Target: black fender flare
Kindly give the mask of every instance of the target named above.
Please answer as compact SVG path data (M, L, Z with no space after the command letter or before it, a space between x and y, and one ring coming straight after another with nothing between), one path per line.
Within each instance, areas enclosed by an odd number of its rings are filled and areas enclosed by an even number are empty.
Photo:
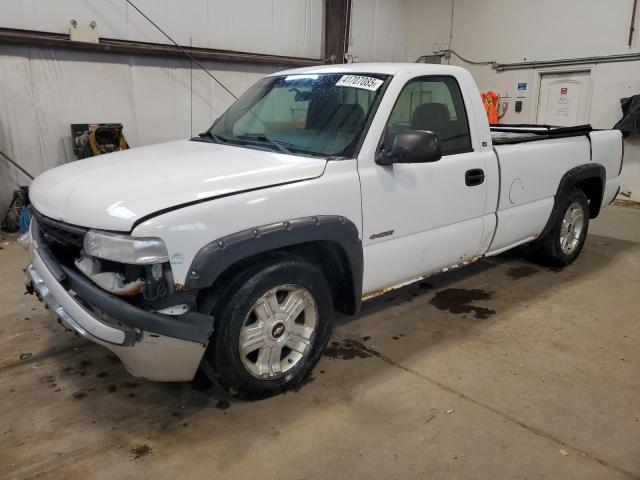
M345 254L351 273L353 296L353 304L357 313L361 304L363 271L363 253L362 244L356 225L346 217L330 215L319 215L293 219L251 228L219 238L203 246L196 254L190 266L185 282L185 289L202 289L212 286L217 278L228 268L241 261L253 256L282 248L308 243L323 241L330 241L339 244Z
M553 229L563 212L559 200L564 194L570 191L579 183L584 180L596 178L600 180L602 189L602 195L597 199L592 199L590 203L590 217L594 218L598 215L602 205L602 201L606 182L606 170L603 165L596 163L590 163L577 166L569 170L562 176L556 193L554 199L554 206L548 221L542 232L537 238L543 238Z

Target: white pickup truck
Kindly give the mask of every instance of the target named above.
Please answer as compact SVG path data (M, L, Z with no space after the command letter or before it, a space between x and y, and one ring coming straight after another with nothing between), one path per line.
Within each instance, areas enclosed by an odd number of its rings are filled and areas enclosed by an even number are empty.
M596 131L587 126L567 128L526 125L489 127L477 87L469 73L458 67L417 64L351 64L298 69L276 73L257 82L200 137L125 151L59 166L37 177L29 190L34 216L29 233L31 263L26 269L28 290L37 294L69 329L113 351L133 375L159 381L192 380L198 369L236 395L248 397L274 394L298 384L315 365L329 339L334 311L357 315L363 297L527 243L548 260L562 266L570 264L583 248L589 221L617 196L623 153L619 131Z

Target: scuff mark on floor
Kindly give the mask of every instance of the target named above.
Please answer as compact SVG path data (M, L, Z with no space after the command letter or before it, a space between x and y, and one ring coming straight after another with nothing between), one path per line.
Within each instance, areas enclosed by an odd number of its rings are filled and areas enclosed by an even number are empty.
M299 392L305 385L312 383L315 379L315 377L309 373L296 385L292 388L291 387L291 391L295 392Z
M516 280L528 277L540 272L539 270L532 267L525 265L513 267L507 271L507 275L513 279Z

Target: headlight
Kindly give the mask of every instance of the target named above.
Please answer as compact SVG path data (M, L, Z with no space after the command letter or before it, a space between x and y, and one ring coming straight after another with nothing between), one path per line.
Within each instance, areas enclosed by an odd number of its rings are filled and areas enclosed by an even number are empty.
M165 244L161 239L155 238L139 238L123 235L89 230L85 236L84 241L84 251L88 255L100 258L128 264L156 264L169 261L169 256Z

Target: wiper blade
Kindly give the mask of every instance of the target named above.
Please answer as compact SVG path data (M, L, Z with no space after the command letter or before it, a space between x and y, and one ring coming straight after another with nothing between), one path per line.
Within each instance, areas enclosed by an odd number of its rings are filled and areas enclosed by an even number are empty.
M280 142L272 139L264 135L260 134L255 136L251 135L247 135L239 136L238 138L247 140L252 141L264 142L269 143L275 147L283 153L287 154L291 154L293 153L282 144L285 142Z
M227 138L214 134L213 133L209 131L204 131L206 132L199 133L197 137L192 138L192 140L199 141L203 141L208 142L212 140L217 143L228 143L229 140Z
M283 153L288 154L292 154L291 150L290 150L283 145L282 142L277 141L270 138L266 136L264 136L260 137L261 141L263 139L275 146Z

